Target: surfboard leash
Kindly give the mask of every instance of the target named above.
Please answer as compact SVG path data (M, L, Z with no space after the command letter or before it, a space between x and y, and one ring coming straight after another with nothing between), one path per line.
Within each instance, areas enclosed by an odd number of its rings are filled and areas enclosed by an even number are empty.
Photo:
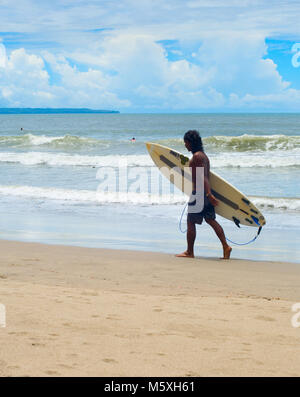
M251 243L255 241L259 235L262 229L262 225L261 227L260 225L258 231L256 235L253 239L248 242L244 243L237 243L232 241L226 237L226 240L233 244L241 246L250 244Z
M227 238L225 239L229 242L233 244L241 246L246 245L247 245L254 242L258 237L262 229L262 227L259 223L258 221L254 220L258 226L259 226L258 231L255 237L249 241L245 243L238 243L231 240ZM182 219L188 204L188 202L187 202L184 207L182 212L181 215L179 223L179 228L180 232L185 233L187 232L187 228L184 232L182 229Z
M187 228L184 232L181 227L182 225L182 219L185 212L186 208L188 204L188 202L187 202L184 207L182 212L181 215L179 223L179 228L180 232L185 233L187 232Z

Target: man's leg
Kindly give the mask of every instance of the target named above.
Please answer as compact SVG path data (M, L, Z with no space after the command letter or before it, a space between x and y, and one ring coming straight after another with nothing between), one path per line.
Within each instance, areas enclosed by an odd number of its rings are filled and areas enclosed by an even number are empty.
M183 257L194 258L194 244L196 236L196 228L195 223L188 221L187 224L187 250L181 254L177 254L176 256L179 257Z
M214 230L221 242L223 247L223 258L221 259L229 259L232 249L227 243L223 228L221 226L216 220L212 219L205 219L205 220Z

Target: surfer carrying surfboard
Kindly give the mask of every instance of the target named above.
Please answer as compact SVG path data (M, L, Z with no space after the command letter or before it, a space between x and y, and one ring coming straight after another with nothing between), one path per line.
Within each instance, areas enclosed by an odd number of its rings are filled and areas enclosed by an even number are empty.
M204 171L204 206L201 212L197 213L188 212L187 221L187 250L184 252L175 256L180 257L194 258L194 245L196 237L196 224L202 224L203 219L212 227L219 239L223 247L223 259L229 259L232 249L227 243L223 228L216 220L215 210L214 207L218 205L218 201L212 193L211 190L209 180L210 164L209 159L204 152L201 136L197 130L190 130L184 134L184 143L187 150L193 153L193 158L188 162L192 172L192 176L193 190L196 191L196 183L197 167L203 167Z

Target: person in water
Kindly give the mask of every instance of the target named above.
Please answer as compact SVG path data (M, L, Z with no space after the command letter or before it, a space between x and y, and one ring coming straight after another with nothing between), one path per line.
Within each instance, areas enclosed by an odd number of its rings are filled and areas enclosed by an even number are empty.
M201 137L198 131L194 130L190 130L184 134L184 143L187 150L193 153L193 158L188 162L192 172L192 180L194 193L196 190L196 171L197 167L204 167L204 206L201 212L197 213L189 212L187 218L187 250L184 252L175 256L180 257L194 258L194 246L196 235L196 224L202 224L203 218L212 227L219 239L223 247L223 259L229 259L232 249L227 243L223 229L219 223L215 220L216 216L214 207L218 205L218 201L212 193L211 190L209 181L210 163L208 158L204 151Z

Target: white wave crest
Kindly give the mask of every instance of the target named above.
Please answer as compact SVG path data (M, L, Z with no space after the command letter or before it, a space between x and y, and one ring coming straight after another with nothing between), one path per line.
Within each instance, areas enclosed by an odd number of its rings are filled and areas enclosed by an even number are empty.
M72 202L99 203L107 204L111 203L120 204L153 205L165 204L174 205L178 204L181 205L186 203L187 197L182 194L151 194L143 192L139 193L135 192L108 192L100 191L67 189L25 186L2 186L0 188L0 195L30 198L55 200ZM251 196L250 198L257 207L263 210L273 210L281 212L287 211L300 212L300 198L284 198L262 197Z
M116 155L100 156L78 155L63 153L35 152L18 153L12 152L0 152L0 162L15 163L19 163L25 165L39 165L62 166L114 166L116 167L123 164L129 166L152 166L153 163L149 155L134 155L120 156Z
M27 137L29 142L28 143L34 146L38 146L48 144L52 142L57 140L64 139L64 137L62 136L55 137L51 137L43 135L40 135L26 134L25 138L26 137Z
M248 152L257 151L261 152L268 151L295 151L299 153L300 147L300 136L274 135L253 135L245 134L240 136L211 136L203 139L206 146L211 149L224 150L231 152L239 151L240 152Z
M25 165L39 165L62 166L93 166L95 167L110 166L118 167L119 165L136 166L155 166L150 156L146 154L126 155L113 155L97 156L61 153L55 153L32 151L34 152L0 152L0 162L15 163L19 163ZM250 155L234 153L230 154L223 153L218 155L209 155L212 169L223 168L227 167L232 168L255 168L300 167L300 156L296 155L254 154Z
M292 154L284 153L286 154L263 154L257 153L253 154L227 153L223 153L218 155L210 155L210 163L212 169L217 168L226 168L224 167L233 168L265 168L300 167L300 155Z
M280 198L260 197L250 197L251 200L258 208L268 210L292 211L296 211L296 212L300 211L300 198Z
M109 192L85 190L64 189L52 188L46 188L26 186L0 186L0 195L7 195L19 197L56 200L65 201L78 202L101 203L140 204L144 205L146 204L150 205L159 204L183 204L187 201L184 195L169 194L160 195L156 194L129 192Z

